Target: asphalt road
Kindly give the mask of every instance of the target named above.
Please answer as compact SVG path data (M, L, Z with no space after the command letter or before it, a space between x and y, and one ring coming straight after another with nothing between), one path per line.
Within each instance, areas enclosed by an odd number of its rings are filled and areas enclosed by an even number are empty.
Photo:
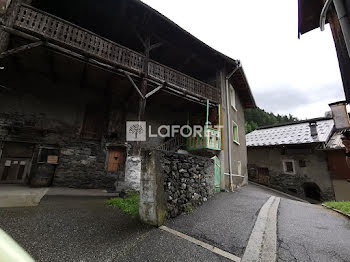
M77 261L81 262L95 261L229 261L224 258L174 235L143 224L136 219L132 219L117 209L106 206L106 198L90 197L70 197L46 196L38 207L12 208L0 208L0 227L6 231L18 242L38 261ZM236 255L242 257L261 206L273 195L281 197L278 219L278 261L315 261L319 262L350 261L350 223L348 219L334 212L318 206L286 199L283 195L255 186L250 185L231 193L221 193L216 195L193 213L188 215L183 215L167 222L167 226Z
M155 228L142 224L136 220L129 217L116 208L112 208L105 205L106 199L93 197L66 197L50 196L44 198L39 206L35 207L15 208L0 208L0 227L8 233L22 246L29 252L36 261L54 262L59 261L77 261L82 262L111 261L227 261L227 260L187 241Z
M323 262L350 262L350 220L342 215L319 206L293 201L282 199L280 203L278 225L278 261L282 261Z
M191 236L202 241L213 245L237 256L242 257L261 206L267 201L270 195L258 187L252 186L248 186L231 193L221 193L216 195L193 213L188 215L183 215L171 220L167 221L166 225L171 228Z

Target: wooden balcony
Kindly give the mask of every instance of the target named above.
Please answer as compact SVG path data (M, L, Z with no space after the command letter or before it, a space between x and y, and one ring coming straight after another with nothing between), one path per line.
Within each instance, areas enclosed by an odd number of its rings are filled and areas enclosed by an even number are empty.
M112 66L133 72L140 75L144 72L145 65L148 69L149 78L161 84L165 83L170 87L201 99L207 99L215 103L220 103L221 96L220 90L205 83L151 60L146 65L145 61L145 56L78 26L28 5L22 5L19 9L15 22L13 26L15 29L37 37L45 41L94 59Z
M187 141L187 150L190 151L207 149L220 151L221 149L221 131L216 129L210 128L205 128L201 136L198 135L189 137Z

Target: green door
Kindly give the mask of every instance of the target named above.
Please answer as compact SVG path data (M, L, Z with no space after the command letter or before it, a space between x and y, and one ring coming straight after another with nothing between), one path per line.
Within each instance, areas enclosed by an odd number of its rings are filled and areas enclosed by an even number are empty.
M219 192L220 192L220 186L221 170L221 164L219 159L216 156L212 158L214 160L215 166L215 183L216 191Z

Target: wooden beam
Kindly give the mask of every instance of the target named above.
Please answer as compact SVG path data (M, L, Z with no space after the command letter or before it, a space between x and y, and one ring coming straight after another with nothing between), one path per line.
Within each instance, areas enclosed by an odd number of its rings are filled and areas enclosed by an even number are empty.
M127 77L129 81L136 90L142 99L145 99L145 97L135 83L131 77L128 73L124 71L125 76Z
M154 44L149 47L149 51L153 51L152 50L160 47L164 44L161 42Z
M6 91L8 92L12 90L11 89L6 87L2 85L0 85L0 91L1 89Z
M156 88L145 95L146 100L148 98L160 90L167 85L165 84L167 83L165 83L161 85Z
M29 50L40 46L44 44L43 43L42 41L39 41L32 43L15 48L4 52L0 54L0 59L2 59L8 56L9 56L20 53L21 52Z

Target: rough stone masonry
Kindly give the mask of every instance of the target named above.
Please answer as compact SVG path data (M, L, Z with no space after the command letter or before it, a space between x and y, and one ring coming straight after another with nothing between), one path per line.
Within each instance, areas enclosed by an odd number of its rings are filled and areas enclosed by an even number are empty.
M208 158L162 151L145 151L143 154L140 197L140 217L144 222L158 226L162 225L166 218L175 217L200 205L208 200L215 192L214 161Z

